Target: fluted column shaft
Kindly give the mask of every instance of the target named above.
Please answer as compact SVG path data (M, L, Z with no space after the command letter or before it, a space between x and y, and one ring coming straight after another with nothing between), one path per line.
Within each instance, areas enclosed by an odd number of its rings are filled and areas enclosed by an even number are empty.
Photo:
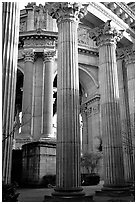
M78 15L80 11L78 4L69 3L58 3L54 5L54 10L51 9L51 13L52 17L57 19L58 31L58 64L57 87L57 137L56 170L56 178L57 176L56 185L56 192L62 191L66 193L69 192L79 192L83 189L80 186L81 181L80 180L80 135L79 112L79 84L78 61L78 54L77 33L78 19Z
M12 2L3 2L2 13L2 29L3 33L2 38L3 38L2 45L2 57L3 55L2 64L2 90L3 88L2 97L2 114L3 136L3 141L2 143L3 147L2 151L3 155L2 154L3 165L2 178L5 183L10 183L11 179L11 171L12 149L12 142L14 130L14 120L15 98L16 82L17 60L18 45L19 25L19 7L18 3Z
M51 138L51 137L53 133L53 120L52 122L53 114L53 71L54 61L55 51L53 50L45 50L44 53L44 94L43 111L43 135L41 139Z
M95 29L92 35L91 35L94 40L96 40L99 47L99 81L100 85L101 103L101 120L102 130L103 150L104 172L104 187L120 187L124 186L124 175L123 152L122 148L121 127L120 114L119 97L118 82L117 67L115 50L116 48L116 43L121 37L121 33L112 28L110 22L112 21L108 21L100 28Z
M24 50L24 54L25 56L24 61L25 59L24 74L23 92L23 99L22 116L22 128L21 130L22 134L26 135L26 136L30 137L31 133L31 129L32 115L32 106L33 88L33 78L34 60L34 54L33 49L27 49L29 50Z
M134 165L135 163L135 55L134 51L135 53L133 46L132 48L126 49L125 52L125 61L127 69L127 76L128 92L129 104L130 120L131 129L132 145L132 151L133 151L132 153L134 161Z
M122 69L124 69L123 58L122 60L119 56L117 60L118 79L119 87L120 105L121 125L122 135L123 151L124 163L125 181L129 183L130 182L132 182L133 176L133 157L131 153L132 149L132 144L131 133L129 125L128 116L128 112L126 96L125 89L125 79L126 81L125 74L127 73L123 71L126 71Z
M57 145L57 188L68 189L78 188L80 185L80 136L79 111L79 94L78 63L77 40L77 23L72 19L67 19L66 21L62 21L58 26L59 31L58 36L58 61L57 96L57 140L58 138Z

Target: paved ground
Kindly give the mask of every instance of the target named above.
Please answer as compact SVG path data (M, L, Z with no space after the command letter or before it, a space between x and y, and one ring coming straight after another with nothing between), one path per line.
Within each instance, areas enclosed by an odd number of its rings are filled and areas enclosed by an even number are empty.
M20 202L43 202L44 200L44 196L47 195L51 195L51 193L55 190L52 188L41 188L37 189L20 189L16 190L20 193L18 200ZM84 186L83 188L87 196L88 195L94 195L94 202L133 202L134 200L133 196L126 196L122 197L116 196L118 197L111 196L113 197L99 196L95 196L95 191L97 191L101 189L102 187L102 183L101 183L96 186Z
M25 188L27 189L18 189L18 191L20 194L18 200L20 202L43 202L44 200L44 196L47 195L51 195L51 193L55 190L52 188L43 188L35 189L31 189ZM86 195L90 195L94 194L96 190L100 190L102 186L102 184L100 184L96 186L84 186L83 188L86 194Z

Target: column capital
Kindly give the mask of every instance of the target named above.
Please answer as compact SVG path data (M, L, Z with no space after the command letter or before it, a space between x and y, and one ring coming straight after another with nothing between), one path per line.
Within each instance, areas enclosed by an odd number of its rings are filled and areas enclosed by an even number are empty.
M123 51L125 59L125 61L126 65L135 63L135 47L133 46L129 46L125 48L124 47Z
M87 8L81 5L83 4L79 3L63 2L57 2L59 3L55 3L49 4L49 15L53 16L51 17L57 19L57 23L59 23L63 20L73 19L73 20L77 21L81 18L87 13L86 9Z
M123 36L123 30L118 31L118 30L115 29L117 28L112 27L111 22L111 20L108 20L107 22L100 26L93 29L89 31L89 35L91 39L92 38L95 42L96 40L97 46L101 47L99 46L110 44L115 44L115 46L117 42L120 41L120 40Z
M130 45L130 46L117 49L116 51L117 55L117 57L125 60L126 65L135 63L135 46L134 45Z
M25 62L29 61L34 63L35 54L34 53L34 49L25 49L22 53L24 57Z
M44 63L48 61L50 61L54 60L54 58L56 54L56 50L51 50L53 49L49 50L44 50L43 56L44 60Z

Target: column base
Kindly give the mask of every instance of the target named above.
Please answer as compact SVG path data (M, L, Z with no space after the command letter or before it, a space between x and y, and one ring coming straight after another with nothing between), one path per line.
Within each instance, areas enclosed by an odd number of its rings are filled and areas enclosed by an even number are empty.
M69 197L74 196L84 196L85 194L85 192L84 192L82 187L80 187L78 188L67 189L61 188L55 188L53 193L51 194L54 196L61 196L66 197L71 196Z
M127 201L129 202L134 201L134 195L132 191L131 190L131 186L127 185L122 185L124 186L104 186L100 191L96 191L94 199L96 203L96 201L100 202L104 201L105 202L127 202Z
M91 195L85 195L85 192L84 192L82 187L74 189L73 190L71 189L65 189L67 190L59 189L54 189L54 191L51 196L49 196L45 195L44 200L46 202L89 202L93 201L93 196Z
M41 135L40 139L38 140L44 142L50 141L52 141L56 142L56 138L54 138L52 134L48 134L44 135Z

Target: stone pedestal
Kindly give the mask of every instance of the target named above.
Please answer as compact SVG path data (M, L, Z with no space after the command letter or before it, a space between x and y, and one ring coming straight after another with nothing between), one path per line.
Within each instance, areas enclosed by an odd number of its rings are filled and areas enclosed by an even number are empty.
M124 172L123 153L122 146L121 127L120 114L119 97L118 82L117 69L115 49L116 49L116 43L122 36L121 32L115 31L117 30L111 27L111 22L107 21L102 27L97 28L92 31L91 36L94 40L96 40L99 47L99 79L100 87L101 101L100 99L101 107L101 126L102 130L103 150L104 172L104 189L108 190L109 189L117 189L125 187Z
M57 146L56 169L56 186L55 190L52 195L55 196L65 197L82 196L84 195L80 186L81 181L80 180L80 135L79 112L79 84L78 61L78 56L77 33L77 28L79 16L83 14L78 4L76 3L69 3L66 2L62 3L54 3L54 5L50 5L55 9L50 8L50 14L52 17L57 19L58 31L58 68L57 91Z
M2 179L6 184L11 182L11 171L12 151L12 144L14 128L14 124L15 96L16 85L17 63L18 44L19 26L19 6L17 2L3 2L2 5L2 139L3 137L2 144L2 163L3 161L2 169Z
M44 176L51 175L55 175L56 173L56 146L55 142L31 142L33 143L29 143L22 146L22 167L23 165L22 174L22 184L26 186L35 186L33 187L40 186L45 186L44 180Z

